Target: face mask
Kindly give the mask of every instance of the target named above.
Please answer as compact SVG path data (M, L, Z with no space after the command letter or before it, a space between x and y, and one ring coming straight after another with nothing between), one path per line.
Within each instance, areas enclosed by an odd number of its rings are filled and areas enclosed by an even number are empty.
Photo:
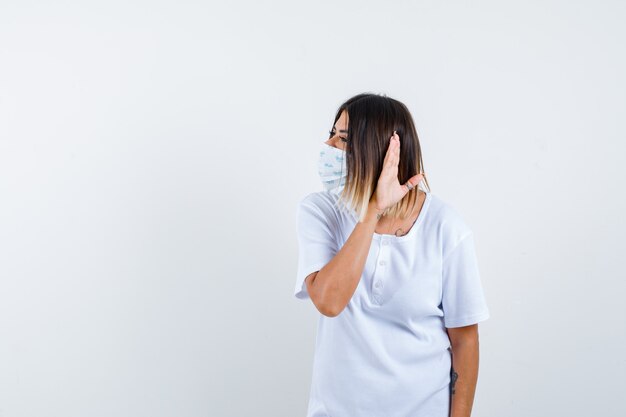
M340 193L344 187L347 172L346 165L345 151L341 149L322 143L322 148L319 153L318 168L319 175L325 190L335 193Z

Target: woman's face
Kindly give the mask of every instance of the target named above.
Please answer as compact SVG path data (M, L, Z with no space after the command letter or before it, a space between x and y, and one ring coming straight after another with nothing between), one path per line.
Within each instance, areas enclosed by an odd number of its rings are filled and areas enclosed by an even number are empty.
M330 146L345 150L347 134L348 124L348 116L346 111L343 111L334 126L331 132L332 137L328 139L325 143Z

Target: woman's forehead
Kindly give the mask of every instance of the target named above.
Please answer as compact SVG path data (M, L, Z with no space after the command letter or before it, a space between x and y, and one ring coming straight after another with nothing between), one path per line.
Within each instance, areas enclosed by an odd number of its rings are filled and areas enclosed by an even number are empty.
M335 127L340 128L345 128L347 127L348 119L347 112L344 110L341 114L339 118L335 124Z

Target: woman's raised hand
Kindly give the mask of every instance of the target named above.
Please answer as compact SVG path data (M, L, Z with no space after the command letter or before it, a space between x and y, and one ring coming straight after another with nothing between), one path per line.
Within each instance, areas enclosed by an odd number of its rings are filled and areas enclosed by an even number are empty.
M390 140L384 161L382 171L378 180L376 189L370 201L374 201L374 207L381 212L394 205L404 197L409 191L409 184L412 188L418 185L424 177L424 174L418 174L410 178L407 183L400 185L398 177L398 166L400 158L400 139L395 130Z

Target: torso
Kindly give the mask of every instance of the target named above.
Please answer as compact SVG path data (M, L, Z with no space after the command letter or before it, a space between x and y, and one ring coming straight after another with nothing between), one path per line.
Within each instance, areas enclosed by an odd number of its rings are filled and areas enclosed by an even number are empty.
M424 204L426 194L422 190L418 190L419 194L416 206L412 214L406 219L396 219L384 217L378 221L375 231L375 233L393 235L398 236L402 236L408 233L418 217Z
M446 324L465 325L489 318L474 263L462 264L449 270L443 270L443 261L463 238L472 232L456 211L431 193L421 191L411 216L393 227L409 226L408 234L398 237L388 234L392 223L389 218L376 229L382 234L374 234L358 285L348 303L339 315L332 318L319 314L309 405L306 416L340 416L359 415L448 417L450 397L449 390L452 355ZM304 299L304 277L332 259L338 249L344 246L358 223L358 216L351 210L338 210L338 195L325 191L313 193L303 202L299 216L301 252L296 293ZM444 277L453 271L451 284L444 285Z

